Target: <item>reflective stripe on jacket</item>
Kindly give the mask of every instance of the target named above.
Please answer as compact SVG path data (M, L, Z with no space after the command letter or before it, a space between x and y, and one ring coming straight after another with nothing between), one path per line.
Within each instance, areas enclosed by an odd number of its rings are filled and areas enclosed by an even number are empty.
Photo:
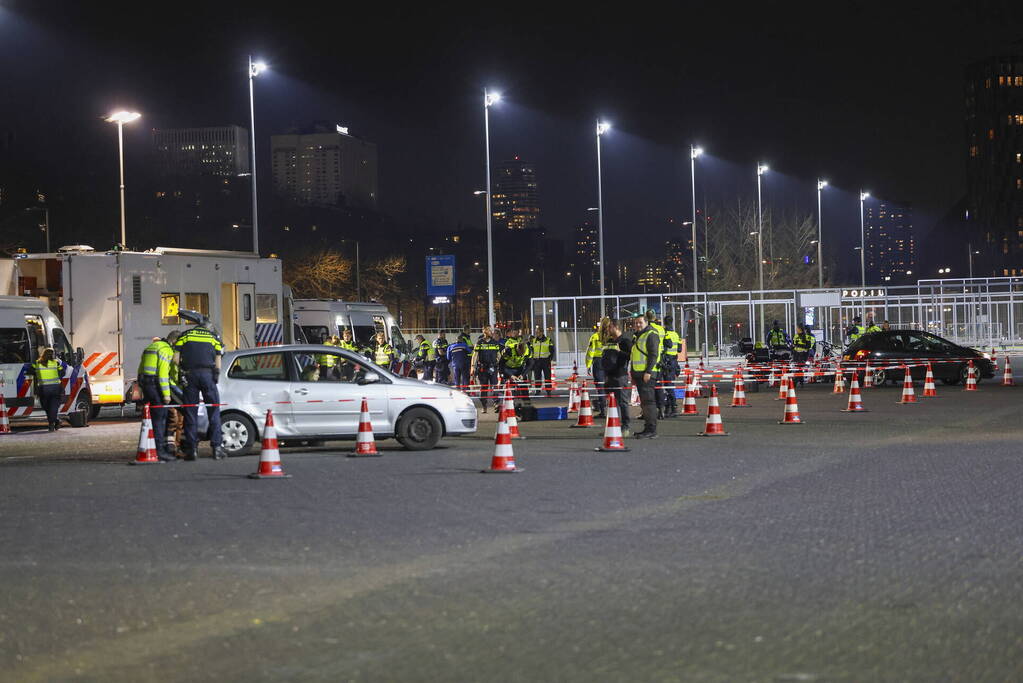
M55 359L44 363L34 362L32 366L36 379L37 387L60 385L60 365Z

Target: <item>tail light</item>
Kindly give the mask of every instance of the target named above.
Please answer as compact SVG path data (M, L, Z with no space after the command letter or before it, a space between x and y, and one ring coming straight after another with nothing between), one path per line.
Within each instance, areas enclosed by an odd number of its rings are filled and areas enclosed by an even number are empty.
M865 349L859 349L853 357L853 361L858 361L863 359L869 356L870 352Z

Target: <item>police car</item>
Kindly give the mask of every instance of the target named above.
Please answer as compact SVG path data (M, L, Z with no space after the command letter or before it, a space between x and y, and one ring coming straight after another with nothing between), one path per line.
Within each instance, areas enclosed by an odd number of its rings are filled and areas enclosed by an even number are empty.
M409 450L431 450L443 436L475 433L477 426L477 411L471 399L461 391L392 374L358 354L332 346L316 345L285 345L227 352L224 356L218 386L222 407L223 447L229 455L244 454L260 441L268 408L272 410L278 439L286 441L354 440L358 432L362 398L367 399L374 435L378 438L394 438Z

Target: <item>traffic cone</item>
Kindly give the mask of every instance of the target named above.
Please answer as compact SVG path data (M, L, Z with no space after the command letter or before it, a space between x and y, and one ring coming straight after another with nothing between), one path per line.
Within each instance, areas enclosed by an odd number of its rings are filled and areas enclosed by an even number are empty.
M697 435L704 436L724 436L729 435L724 431L716 387L712 385L710 395L708 401L708 411L705 426L705 430Z
M641 402L636 385L633 384L630 397L630 406L640 406Z
M682 416L691 415L697 415L699 414L697 409L695 392L692 384L686 386L685 397L683 403L683 409L681 413Z
M865 365L864 376L863 389L874 387L874 380L873 375L871 371L869 361Z
M569 381L569 402L568 413L574 413L579 411L579 397L577 376L573 374Z
M607 397L607 413L603 445L595 449L595 451L609 452L614 451L629 451L630 449L625 446L622 433L620 415L614 393L609 393Z
M144 405L143 418L140 428L139 442L136 459L130 463L133 465L142 465L159 464L162 462L159 458L157 453L149 404Z
M915 393L910 369L908 366L904 366L905 370L903 390L899 404L906 404L917 403L917 399Z
M355 452L348 455L350 457L378 457L381 455L376 448L375 441L367 399L363 396L360 411L360 415Z
M1008 354L1005 359L1005 365L1003 377L1002 386L1014 386L1014 380L1012 372L1011 363Z
M968 372L964 391L977 391L976 368L974 365L972 360L968 360Z
M840 363L837 363L835 371L835 379L834 383L833 394L845 393L845 387L844 372Z
M783 373L779 385L779 393L774 400L787 400L788 392L788 384L793 381L788 373Z
M849 398L847 408L842 410L844 412L867 412L867 410L863 407L860 388L857 375L854 372L850 385Z
M574 428L589 427L594 426L592 408L585 382L582 387L582 396L577 423L570 426Z
M997 373L998 367L997 351L995 347L992 347L991 359L993 366L993 370Z
M733 378L733 399L730 407L749 407L746 398L744 387L744 369L740 366L737 370Z
M2 392L0 390L0 434L8 434L12 432L9 419L8 412Z
M522 471L515 466L514 455L507 423L504 419L499 418L495 436L495 451L491 462L490 469L480 471L483 473L514 473Z
M772 364L770 374L768 378L767 385L770 388L776 386L778 381L777 379L775 367Z
M800 417L794 383L790 383L787 399L784 410L783 420L778 424L803 424Z
M805 380L807 384L811 384L816 383L816 375L815 366L813 362L808 359L805 364L804 369L804 374Z
M292 475L285 474L281 466L279 449L272 412L268 408L263 435L259 464L257 472L248 475L249 478L258 479L266 478L275 479L290 478Z
M703 389L701 381L702 373L703 373L702 368L693 371L693 390L694 398L698 398L702 397L702 391Z
M508 426L510 437L514 439L524 439L525 437L519 432L513 397L510 389L506 389L504 399L499 417L499 419L504 419Z
M936 388L931 363L928 361L922 397L937 397Z

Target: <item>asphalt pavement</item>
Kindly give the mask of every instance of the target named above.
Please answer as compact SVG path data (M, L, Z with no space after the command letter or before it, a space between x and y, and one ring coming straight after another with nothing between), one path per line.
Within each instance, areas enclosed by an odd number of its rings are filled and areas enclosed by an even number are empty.
M258 456L141 467L127 467L137 443L137 421L109 419L82 430L19 430L0 442L0 680L23 681L341 681L1013 681L1023 679L1023 552L1020 390L985 381L976 394L938 384L939 397L903 407L895 387L865 390L863 414L842 413L846 400L821 384L798 390L802 425L779 425L783 408L774 391L749 394L749 409L721 408L727 437L702 438L703 416L662 421L657 440L628 439L629 453L594 453L603 429L572 429L567 422L521 422L524 439L513 444L521 474L482 475L494 451L492 413L474 437L446 438L437 450L415 454L382 440L380 458L348 458L353 442L281 450L287 481L249 480Z

